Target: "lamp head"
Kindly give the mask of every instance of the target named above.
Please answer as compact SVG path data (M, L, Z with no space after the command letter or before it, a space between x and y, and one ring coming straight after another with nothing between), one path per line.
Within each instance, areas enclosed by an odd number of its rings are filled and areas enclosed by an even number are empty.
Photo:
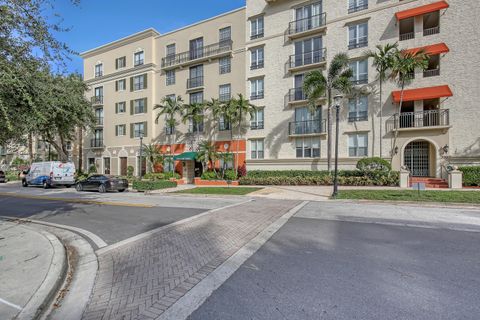
M339 106L343 98L343 95L339 94L338 94L334 96L334 102L336 106Z

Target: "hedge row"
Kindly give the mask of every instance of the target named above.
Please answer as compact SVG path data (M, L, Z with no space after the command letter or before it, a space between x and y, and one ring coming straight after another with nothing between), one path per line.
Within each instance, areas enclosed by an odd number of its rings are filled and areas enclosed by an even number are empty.
M134 189L138 191L147 191L163 189L168 188L173 188L177 186L177 184L178 183L166 180L147 181L143 181L135 180L132 185L133 189Z
M220 172L214 173L216 172L210 171L206 171L205 173L204 171L201 177L202 180L222 180L218 178L219 174L220 176ZM224 178L223 180L237 180L237 176L234 170L230 169L231 170L226 170L224 173Z
M181 177L178 173L174 172L166 172L164 173L148 173L143 176L143 179L156 181L159 180L168 180L171 178L173 178L180 179Z
M463 184L466 186L480 186L480 166L469 166L467 167L460 167L459 170L462 171L463 175Z
M281 175L282 171L277 171L270 175L270 174L264 171L256 171L255 174L251 175L253 171L248 173L246 177L242 177L239 181L241 185L331 185L333 182L333 175L328 172L294 171L298 174L296 175L292 174L293 171L283 171L285 174ZM397 172L374 171L370 172L352 171L339 171L339 184L349 186L399 186L399 173ZM311 172L312 174L305 173L307 172Z

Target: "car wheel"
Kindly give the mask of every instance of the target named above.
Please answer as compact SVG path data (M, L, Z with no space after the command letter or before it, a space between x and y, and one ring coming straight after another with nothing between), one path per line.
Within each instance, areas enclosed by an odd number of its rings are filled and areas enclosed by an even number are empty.
M43 187L44 189L48 189L49 187L49 185L47 181L44 181L43 183Z
M100 185L98 191L101 193L105 193L106 191L105 185L101 184L103 185Z
M22 180L22 186L24 187L28 187L28 184L26 180Z
M75 187L78 192L84 191L83 190L83 186L81 184L77 184L76 187Z
M122 192L126 191L124 190L126 189L120 189L117 191Z

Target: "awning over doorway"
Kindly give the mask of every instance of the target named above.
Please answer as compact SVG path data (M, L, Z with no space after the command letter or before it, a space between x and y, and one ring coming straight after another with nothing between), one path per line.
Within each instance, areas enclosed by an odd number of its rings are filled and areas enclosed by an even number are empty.
M444 43L441 43L437 44L421 47L414 48L410 49L406 49L404 52L413 54L418 52L422 50L427 54L429 55L433 55L445 53L449 52L449 50L448 46Z
M433 3L406 10L400 11L396 13L396 17L399 21L400 20L417 16L429 13L448 8L449 4L445 1L440 1Z
M195 160L197 156L197 152L182 152L184 153L175 156L172 158L176 161L186 161L190 160L194 161Z
M453 96L452 92L448 85L439 86L423 88L404 90L403 95L403 102L410 101L414 101L447 97ZM393 100L395 103L399 103L401 98L401 91L393 91L392 94Z

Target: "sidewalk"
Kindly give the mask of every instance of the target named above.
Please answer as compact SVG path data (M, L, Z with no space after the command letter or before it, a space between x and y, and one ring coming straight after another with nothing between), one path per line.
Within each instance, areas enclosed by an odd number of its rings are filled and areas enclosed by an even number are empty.
M33 319L51 299L63 279L66 264L64 247L54 235L44 231L38 231L20 224L0 221L0 319Z

